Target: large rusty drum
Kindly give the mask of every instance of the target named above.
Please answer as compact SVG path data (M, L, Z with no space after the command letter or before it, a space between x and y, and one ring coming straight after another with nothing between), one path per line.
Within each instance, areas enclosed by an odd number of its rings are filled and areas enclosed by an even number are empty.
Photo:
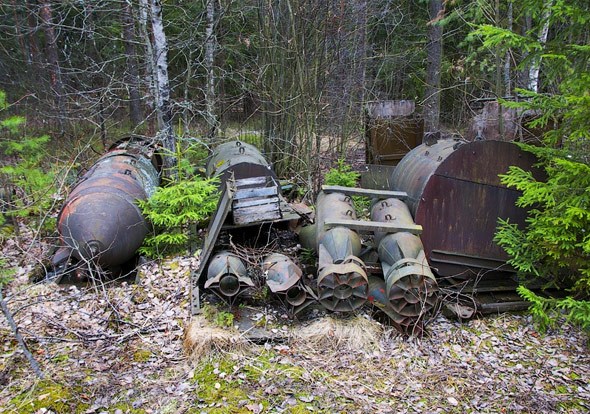
M110 151L98 160L88 172L80 179L72 190L59 213L57 226L63 246L55 255L53 259L55 265L72 257L77 260L85 260L92 261L104 268L111 268L121 265L132 258L148 233L149 227L137 205L137 200L145 200L154 192L159 184L159 173L154 164L152 154L143 153L139 143L131 143L129 148L122 149L116 148Z
M514 205L521 192L502 185L498 174L507 173L509 166L517 166L525 170L532 170L537 177L542 174L532 166L537 160L532 154L522 150L514 143L495 141L481 141L469 142L445 139L430 145L422 144L411 151L402 159L391 177L392 189L408 192L408 204L416 222L423 226L422 239L429 262L439 276L473 277L473 275L494 271L514 271L505 263L509 256L493 240L499 218L507 219L523 227L527 211Z

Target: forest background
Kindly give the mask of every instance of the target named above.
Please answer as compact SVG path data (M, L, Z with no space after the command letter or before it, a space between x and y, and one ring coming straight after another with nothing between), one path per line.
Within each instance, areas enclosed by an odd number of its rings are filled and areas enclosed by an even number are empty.
M590 329L590 196L590 58L590 4L584 0L197 0L0 0L0 193L3 209L0 220L25 225L28 242L45 237L55 231L55 215L66 192L78 175L119 138L132 133L156 138L167 150L167 174L174 178L177 160L186 161L186 152L196 144L210 147L225 139L240 139L260 146L269 157L278 173L312 194L317 189L324 166L319 153L335 153L334 160L347 157L351 143L362 145L366 103L383 100L414 100L427 132L441 130L463 136L480 103L499 99L502 108L535 113L535 126L547 130L543 144L536 151L548 175L547 185L538 183L522 172L513 171L506 176L506 183L523 191L522 205L534 206L526 232L504 223L498 237L519 270L551 284L576 285L569 298L560 302L542 299L523 289L521 293L535 304L534 311L544 327L553 326L564 311L570 321ZM19 289L33 246L16 248L7 226L2 226L1 243L9 242L13 248L4 248L0 260L0 301L4 309L30 289ZM98 326L110 329L108 320L93 321L88 331L70 329L85 344L100 341L91 334ZM111 336L123 342L145 331ZM24 261L10 255L19 249L30 253ZM7 264L20 263L15 276ZM133 326L122 319L116 321L116 326ZM15 369L7 363L0 376ZM179 324L165 330L180 331ZM447 399L455 407L455 396Z

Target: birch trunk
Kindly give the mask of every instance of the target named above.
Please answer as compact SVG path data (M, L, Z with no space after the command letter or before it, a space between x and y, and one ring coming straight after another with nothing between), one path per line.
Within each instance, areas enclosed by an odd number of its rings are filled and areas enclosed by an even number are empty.
M155 75L154 54L151 37L148 28L148 21L149 9L148 0L139 0L139 22L140 34L144 41L145 49L144 48L146 71L145 78L146 78L151 99L148 99L147 103L150 108L150 112L156 111L155 110L158 99L158 93L155 81L156 77ZM151 119L151 115L147 117Z
M215 33L215 0L207 0L206 7L207 13L207 17L205 49L205 56L206 84L206 88L205 99L206 103L205 116L208 126L208 135L211 139L215 136L218 125L218 121L216 113L216 102L217 98L215 88L216 78L214 68L214 62L217 45L217 41Z
M443 27L437 23L443 18L444 10L441 0L429 0L429 16L430 20L428 24L427 39L427 59L425 95L423 103L424 131L429 132L438 130L440 114L440 88L442 53L442 43Z
M151 12L151 20L153 39L153 45L155 61L156 88L158 92L156 105L156 109L160 139L165 149L164 166L168 175L172 177L176 176L174 170L176 166L176 140L173 132L169 82L167 57L168 49L167 40L165 35L162 17L162 8L160 0L150 0Z
M539 85L539 78L541 62L541 56L538 55L533 57L532 62L530 67L529 76L528 89L538 93ZM545 11L542 18L542 25L539 31L538 36L538 41L542 46L546 43L548 35L550 23L551 9L553 4L553 0L548 0L545 6Z
M511 51L507 50L505 54L504 67L504 88L506 96L512 96L511 70ZM508 24L507 29L512 32L513 29L513 6L512 2L509 2L508 7Z

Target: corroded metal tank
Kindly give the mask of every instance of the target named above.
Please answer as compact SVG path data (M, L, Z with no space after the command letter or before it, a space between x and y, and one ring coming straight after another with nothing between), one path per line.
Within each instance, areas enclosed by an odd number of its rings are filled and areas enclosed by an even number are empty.
M128 140L119 142L109 152L102 156L76 184L66 200L59 214L57 227L63 246L55 254L52 264L57 265L71 259L91 261L103 268L112 268L120 265L131 259L142 243L148 231L148 225L136 204L136 200L145 200L153 193L159 184L159 165L154 154L154 149L142 140Z
M276 181L276 176L270 165L255 146L239 141L231 141L220 145L215 148L207 164L206 173L208 177L219 176L221 181L225 182L232 174L235 180L255 177L273 177Z
M448 139L439 141L431 145L422 144L407 154L398 165L391 178L392 189L404 191L408 194L407 203L417 224L423 225L422 239L428 261L440 276L455 276L468 278L482 271L513 271L505 262L508 257L502 248L493 241L498 218L509 219L511 223L524 224L526 211L515 206L515 202L521 193L502 184L498 175L506 173L510 165L533 171L538 176L542 174L533 168L536 158L531 154L520 149L516 144L498 141L479 141L469 142Z

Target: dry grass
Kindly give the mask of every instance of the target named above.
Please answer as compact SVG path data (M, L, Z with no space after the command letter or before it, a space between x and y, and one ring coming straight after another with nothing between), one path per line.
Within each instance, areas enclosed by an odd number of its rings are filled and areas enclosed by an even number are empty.
M246 348L250 342L234 329L226 328L222 328L212 325L203 315L196 315L185 330L183 344L186 354L190 357L197 360L212 353L221 351L226 352L232 351L233 352Z
M299 345L308 346L315 349L324 348L330 348L344 350L374 350L379 348L379 344L384 334L383 326L374 320L359 316L348 319L336 319L330 316L326 316L298 329L293 332L293 341Z

